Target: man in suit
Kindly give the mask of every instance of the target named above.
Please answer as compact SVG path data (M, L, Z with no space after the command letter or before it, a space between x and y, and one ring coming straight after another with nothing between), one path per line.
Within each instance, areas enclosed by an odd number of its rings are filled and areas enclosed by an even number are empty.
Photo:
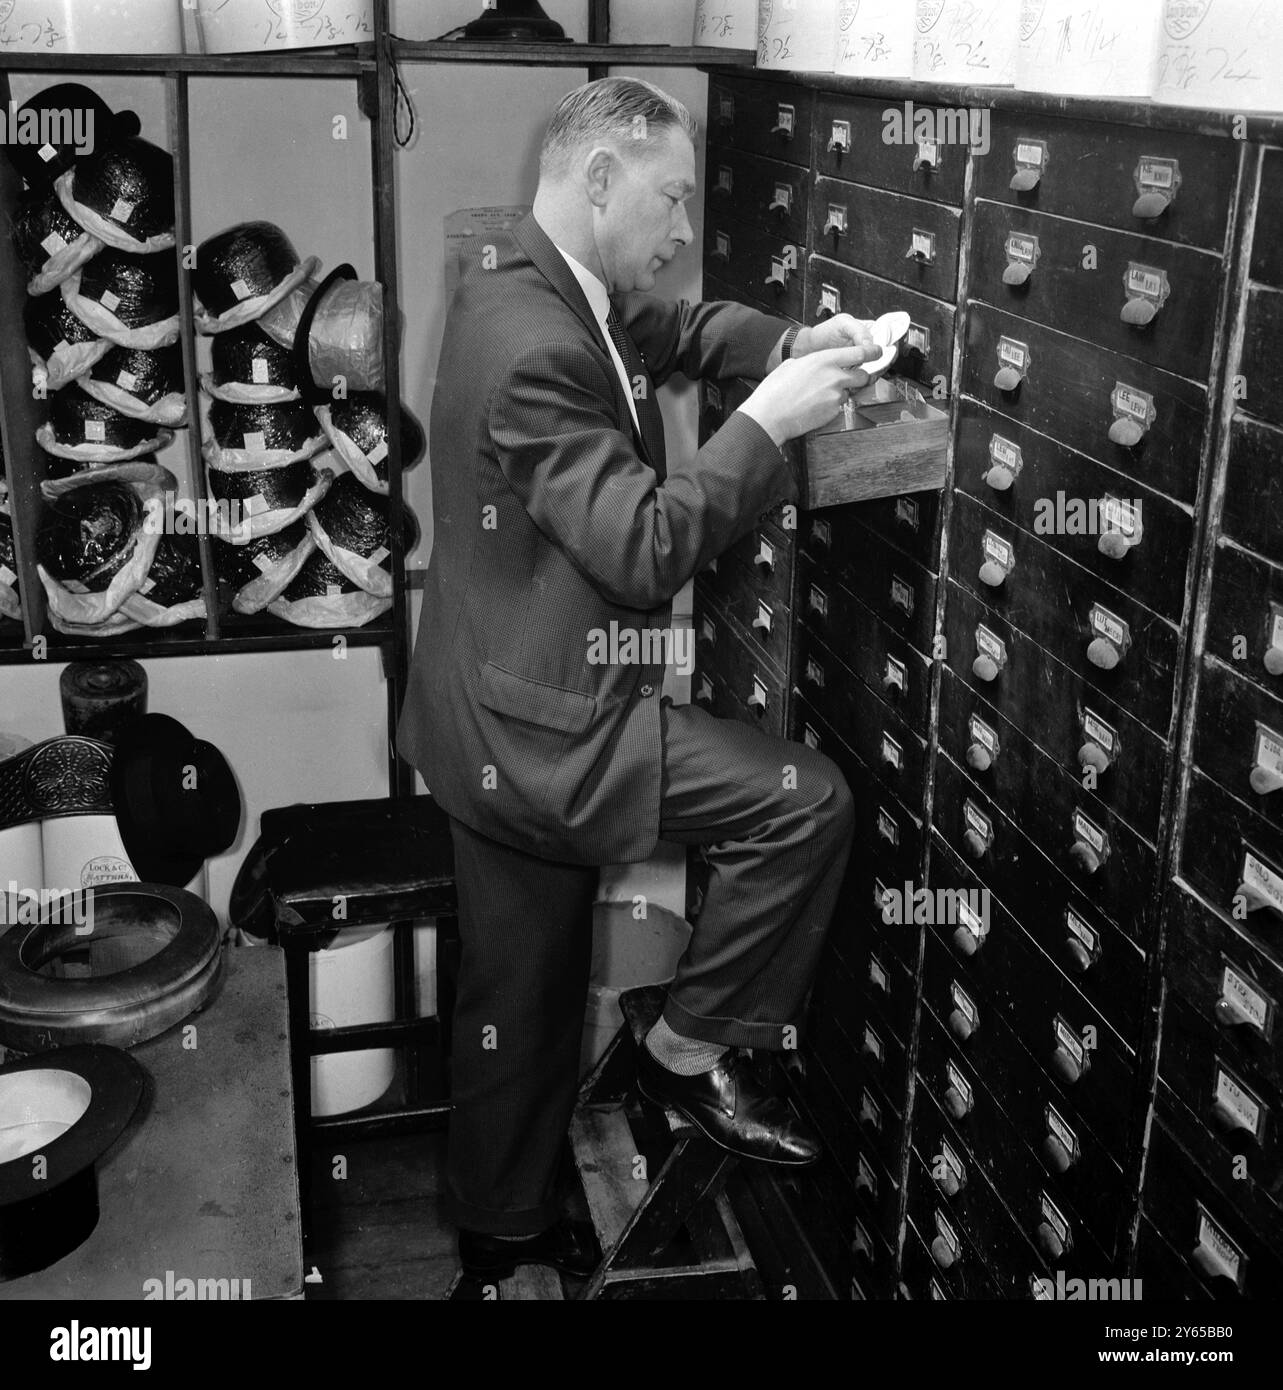
M660 267L693 239L684 204L695 191L694 121L682 105L648 83L613 77L575 90L560 103L543 141L534 211L507 236L481 239L465 259L447 320L430 421L435 537L398 745L452 819L463 950L455 1016L448 1197L466 1273L498 1278L524 1260L582 1273L591 1256L574 1224L558 1220L554 1180L574 1099L590 962L591 909L599 865L647 859L661 838L705 847L711 874L702 912L639 1066L645 1094L682 1111L714 1141L750 1158L802 1166L819 1155L814 1135L747 1067L740 1049L792 1046L849 852L853 802L840 772L822 753L660 698L673 595L775 504L798 495L783 443L832 419L876 352L866 325L844 315L805 330L738 304L670 304L648 295ZM749 376L762 384L698 453L668 461L655 389L677 370L692 378Z

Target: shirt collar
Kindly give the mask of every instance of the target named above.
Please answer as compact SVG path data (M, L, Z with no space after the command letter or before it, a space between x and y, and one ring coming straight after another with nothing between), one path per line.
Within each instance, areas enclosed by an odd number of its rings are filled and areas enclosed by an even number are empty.
M609 293L604 283L558 244L556 248L563 258L579 283L591 308L601 327L605 330L610 309Z

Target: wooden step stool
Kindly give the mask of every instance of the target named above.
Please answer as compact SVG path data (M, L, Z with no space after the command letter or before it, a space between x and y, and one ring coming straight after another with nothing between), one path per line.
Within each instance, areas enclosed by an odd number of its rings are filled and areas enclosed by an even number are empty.
M619 996L624 1024L583 1084L570 1132L573 1153L604 1259L581 1296L585 1299L763 1299L762 1283L722 1186L738 1158L717 1146L675 1111L658 1107L637 1095L636 1060L645 1035L658 1018L667 992L662 986L630 990ZM646 1181L646 1165L629 1114L629 1108L663 1135L666 1153L654 1177ZM701 1258L673 1263L675 1240L684 1230Z

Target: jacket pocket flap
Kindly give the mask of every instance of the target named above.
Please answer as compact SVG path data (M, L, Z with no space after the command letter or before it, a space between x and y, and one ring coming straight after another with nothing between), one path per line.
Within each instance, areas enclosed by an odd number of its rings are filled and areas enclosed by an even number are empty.
M484 706L500 714L570 733L582 732L590 726L597 711L597 701L593 695L533 680L488 662L480 668L479 700Z

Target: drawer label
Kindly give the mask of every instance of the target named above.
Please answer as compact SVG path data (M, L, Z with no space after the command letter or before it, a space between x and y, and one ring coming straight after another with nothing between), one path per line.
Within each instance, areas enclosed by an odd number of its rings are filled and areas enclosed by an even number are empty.
M829 151L849 152L851 144L850 122L843 120L834 120L831 126L831 133L828 147Z
M877 813L877 828L879 834L894 846L898 846L900 841L900 835L898 826L894 819L884 808L880 806Z
M810 609L820 617L828 616L828 601L826 593L813 584L809 589L808 602Z
M939 166L941 155L941 147L937 140L922 137L917 140L917 153L915 166L925 163L929 163L935 166Z
M1056 1301L1055 1285L1052 1280L1036 1275L1030 1274L1029 1281L1032 1299L1036 1301Z
M794 133L795 115L794 105L781 103L777 108L777 118L773 133L780 133L791 137Z
M730 241L728 235L721 231L715 231L715 256L729 261L730 257Z
M878 1184L876 1175L864 1155L859 1155L857 1162L857 1170L856 1183L857 1189L862 1186L867 1187L872 1197L876 1198Z
M715 645L717 637L717 630L715 625L709 617L704 616L701 621L701 634L703 639L711 645Z
M969 1109L972 1101L972 1089L969 1083L958 1069L953 1062L947 1062L946 1067L946 1080L947 1086L956 1089Z
M824 230L827 233L845 233L848 228L848 214L846 205L829 203L827 213L827 218Z
M1046 162L1047 150L1045 142L1026 138L1019 138L1015 148L1014 158L1017 164L1038 169L1043 168Z
M971 800L967 799L964 803L964 820L967 826L988 843L992 838L993 833L991 823L988 817L976 807Z
M1101 530L1121 533L1127 539L1136 539L1140 530L1141 510L1141 502L1137 500L1131 501L1107 494L1100 500Z
M897 523L902 524L915 532L919 530L919 508L916 500L909 497L897 497L895 504L895 519Z
M897 686L903 693L907 688L907 665L893 656L887 656L884 677L884 684L888 686Z
M890 597L892 605L901 609L906 615L911 617L914 611L915 603L914 591L912 586L897 575L893 575L891 580Z
M1283 775L1283 737L1258 721L1254 755L1254 765L1272 773Z
M1035 235L1010 231L1006 240L1005 247L1009 260L1035 266L1040 256L1039 238Z
M1128 624L1097 603L1093 603L1089 615L1089 623L1091 630L1099 636L1103 636L1119 648L1126 648L1130 643L1130 638Z
M1226 1276L1233 1280L1237 1286L1241 1281L1245 1259L1241 1251L1210 1216L1202 1204L1197 1203L1198 1221L1197 1235L1198 1247L1209 1255L1213 1264Z
M863 1253L870 1261L873 1257L873 1247L866 1230L857 1219L854 1224L854 1231L852 1243L853 1251L857 1253Z
M789 276L789 267L784 256L772 254L771 259L771 272L767 279L767 283L775 283L786 286Z
M952 1227L942 1213L937 1209L935 1213L935 1223L938 1235L942 1237L956 1255L960 1248L958 1237Z
M927 327L911 322L906 335L905 341L908 349L917 351L925 357L929 354L930 335Z
M1040 1211L1044 1220L1051 1225L1063 1245L1069 1245L1070 1231L1069 1222L1045 1191L1040 1193Z
M866 1023L863 1038L863 1050L868 1053L879 1063L884 1059L884 1046L880 1038L872 1028Z
M733 123L735 118L735 102L733 96L722 94L719 97L719 122L726 124Z
M946 1165L960 1182L964 1179L965 1173L963 1162L953 1150L947 1141L942 1139L941 1144L941 1156L944 1160Z
M786 184L776 184L774 188L774 195L768 210L773 211L781 209L787 212L791 212L792 204L792 188Z
M1085 735L1112 757L1116 749L1117 735L1113 728L1087 708L1083 710L1083 726Z
M888 909L895 901L895 893L890 889L884 886L881 881L875 878L874 883L874 890L875 910L881 914L884 921L886 922Z
M1029 361L1029 350L1027 345L1004 335L998 341L997 352L1000 363L1005 367L1010 367L1023 377L1027 373Z
M701 675L698 693L696 697L697 702L705 700L711 701L714 697L714 691L711 681L707 675Z
M1263 1034L1268 1034L1271 1009L1270 1000L1228 963L1223 966L1221 985L1221 998L1237 1014Z
M972 907L965 895L959 892L955 896L954 901L956 905L959 924L964 927L978 940L983 940L988 930L983 916Z
M1014 474L1018 474L1023 466L1022 452L1019 446L1003 437L995 434L991 438L989 446L990 461L995 465L1005 467Z
M892 738L884 732L881 737L881 757L883 761L891 766L897 771L901 771L903 766L903 759L901 746Z
M752 624L755 629L770 633L773 625L773 614L769 606L759 600L757 614Z
M882 1127L881 1112L880 1108L867 1089L862 1092L861 1100L860 1119L862 1123L867 1122L873 1129L880 1131Z
M974 1027L978 1022L978 1011L974 1003L955 980L950 987L951 998L954 1006L967 1020Z
M1217 1063L1214 1088L1214 1100L1228 1111L1240 1127L1259 1137L1263 1119L1263 1110L1260 1102L1222 1066Z
M775 547L768 539L758 535L758 551L753 563L761 565L769 571L774 569L775 561Z
M1242 877L1244 885L1265 899L1274 910L1283 915L1283 877L1249 849L1245 848L1244 855L1244 865Z
M974 714L969 717L969 733L972 741L978 743L993 756L997 755L999 747L997 734L989 725L978 716Z
M1075 1159L1079 1152L1079 1144L1075 1131L1052 1106L1048 1105L1044 1112L1045 1121L1049 1134L1055 1137L1069 1153Z
M1268 647L1273 648L1283 649L1283 606L1271 603L1270 607L1269 640Z
M1152 394L1117 381L1111 395L1111 403L1116 415L1133 419L1147 428L1157 418Z
M908 258L912 258L927 262L934 262L936 257L935 233L914 227L911 231L911 244Z
M1142 193L1147 191L1174 192L1181 180L1178 161L1169 158L1149 156L1141 156L1133 176L1138 190Z
M837 288L829 284L822 284L819 311L836 315L841 312L840 303L840 293Z
M755 675L753 681L753 692L748 702L750 706L763 710L768 707L768 693L766 685Z
M986 559L992 561L1009 573L1014 567L1014 552L1010 543L990 530L986 530L982 538L982 550Z
M717 191L733 192L733 170L730 166L720 165L718 171L716 186Z
M1082 944L1094 958L1097 954L1099 949L1099 940L1096 932L1078 917L1072 908L1067 907L1065 913L1065 922L1068 932Z
M1083 1043L1074 1030L1059 1014L1054 1020L1054 1034L1059 1046L1063 1047L1081 1068L1086 1060L1086 1053Z
M807 724L804 727L804 736L803 741L806 746L816 749L820 749L820 739L818 735L811 725Z
M1129 294L1157 301L1161 304L1170 295L1170 286L1165 268L1149 266L1135 262L1129 262L1125 277L1125 286Z
M885 969L877 957L871 955L869 961L868 977L871 984L889 995L889 978Z
M823 520L812 520L810 530L811 539L827 549L831 547L831 531L830 524Z
M1103 856L1106 852L1107 840L1105 833L1079 811L1075 811L1073 817L1073 829L1076 837L1090 846L1098 854Z
M822 690L825 686L825 672L823 667L815 658L808 656L806 661L805 676L806 680Z

